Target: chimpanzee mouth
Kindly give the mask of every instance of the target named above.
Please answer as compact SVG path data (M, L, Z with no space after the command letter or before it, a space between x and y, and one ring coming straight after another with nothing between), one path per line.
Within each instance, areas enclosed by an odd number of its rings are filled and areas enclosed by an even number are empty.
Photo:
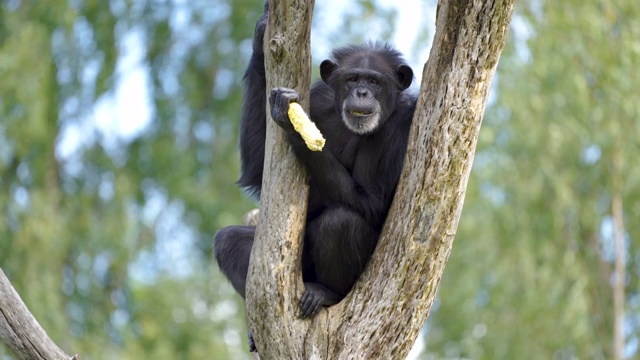
M380 124L380 114L381 110L379 104L370 107L366 106L353 106L352 109L347 109L346 104L343 104L342 111L342 119L347 128L353 132L362 135L369 134L375 131Z
M361 111L349 111L349 113L351 116L358 117L367 117L373 114L373 112Z

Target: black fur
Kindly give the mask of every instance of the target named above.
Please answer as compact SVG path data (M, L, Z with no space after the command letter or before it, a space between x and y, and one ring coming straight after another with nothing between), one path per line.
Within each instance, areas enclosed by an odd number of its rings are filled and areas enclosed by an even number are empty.
M310 116L327 140L323 152L308 151L301 138L292 128L286 113L289 102L297 99L297 93L290 89L272 89L270 99L273 120L284 129L297 157L305 164L311 174L309 202L302 263L305 292L300 300L301 315L305 317L315 315L321 307L335 304L345 296L360 275L374 250L396 189L405 155L409 130L417 98L406 91L413 79L413 73L397 50L384 43L370 43L333 50L333 60L325 60L321 66L322 82L318 82L312 87ZM262 40L269 11L257 23L254 41L254 51L244 78L246 88L241 120L240 141L242 172L238 184L259 199L261 189L264 155L266 106L264 58L262 51ZM239 293L244 297L248 264L255 228L243 226L232 226L220 230L215 237L215 256L221 269Z

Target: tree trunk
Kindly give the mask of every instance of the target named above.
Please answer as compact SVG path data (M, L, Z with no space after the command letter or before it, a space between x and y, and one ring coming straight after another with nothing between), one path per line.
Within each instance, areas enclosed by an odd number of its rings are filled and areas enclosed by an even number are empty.
M491 1L441 0L438 5L435 36L429 60L425 66L420 93L411 131L406 161L396 195L377 248L366 270L347 297L340 303L323 311L312 320L301 320L297 315L297 302L303 290L300 268L300 260L307 190L301 183L306 181L279 131L274 145L274 125L269 124L260 220L253 253L247 290L247 311L258 349L263 359L300 359L307 358L330 359L401 359L406 357L426 319L448 258L462 207L482 118L495 68L504 45L513 8L513 0ZM308 35L312 5L305 1L271 1L265 57L267 68L267 90L275 85L292 87L300 92L306 108L308 97L307 68L299 69L308 64ZM292 75L306 77L293 80Z
M275 359L300 358L308 324L298 318L298 300L304 288L300 267L304 225L307 211L308 177L304 168L298 161L287 143L283 132L270 118L269 105L267 101L267 131L265 149L265 160L259 218L251 258L246 289L247 320L261 357L265 359ZM264 44L267 93L274 87L287 87L297 90L300 97L299 102L308 114L311 70L310 51L310 28L314 1L304 0L269 0L269 15Z

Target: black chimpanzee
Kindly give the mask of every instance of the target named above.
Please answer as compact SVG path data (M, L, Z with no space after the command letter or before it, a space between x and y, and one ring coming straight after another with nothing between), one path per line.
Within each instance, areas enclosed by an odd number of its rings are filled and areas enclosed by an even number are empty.
M336 304L346 295L363 270L375 248L396 189L406 151L408 135L417 99L406 91L413 79L413 71L405 62L398 51L383 43L370 43L365 45L344 47L333 51L333 60L324 60L320 66L322 82L318 82L312 87L310 116L327 140L323 151L315 152L308 150L300 135L294 131L287 115L288 104L299 97L293 89L277 88L272 90L269 98L272 118L286 133L287 138L298 158L305 164L311 175L309 201L302 260L302 266L305 291L300 301L301 316L306 317L316 314L321 307ZM265 144L266 94L264 59L262 44L268 16L268 8L257 24L253 45L253 53L244 78L246 88L241 120L240 141L242 173L238 183L259 199L262 180ZM250 254L256 228L245 226L231 226L221 229L215 236L214 254L220 267L238 292L244 297Z

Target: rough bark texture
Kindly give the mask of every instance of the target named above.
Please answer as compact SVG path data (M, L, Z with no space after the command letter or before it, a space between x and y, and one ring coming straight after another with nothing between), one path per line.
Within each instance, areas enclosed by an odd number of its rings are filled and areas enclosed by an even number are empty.
M305 332L301 330L305 323L298 318L298 300L304 288L302 281L300 265L303 231L307 208L308 182L307 174L287 144L283 132L267 115L267 134L260 214L251 258L246 293L246 302L248 322L262 359L288 359L293 354L301 354ZM311 70L310 51L310 27L314 1L304 0L269 0L270 12L264 46L267 81L267 91L275 87L288 87L298 91L302 107L308 112Z
M513 0L441 0L438 5L436 32L429 60L425 67L405 165L391 211L372 260L352 291L341 303L323 311L312 320L302 321L297 316L297 300L303 290L299 267L302 223L306 208L302 203L307 194L299 183L302 179L298 167L291 168L293 154L285 150L281 134L273 146L273 135L268 134L266 169L261 215L252 261L247 300L250 322L262 359L401 359L406 357L426 319L448 258L461 211L482 118L495 68L504 45L513 8ZM271 13L269 28L278 30L267 37L274 63L267 62L267 75L308 75L308 70L298 70L301 63L307 64L307 34L312 6L304 1L279 2L278 14ZM306 94L306 85L281 77L275 85L293 87ZM275 84L268 82L268 89Z
M368 268L349 298L336 311L344 321L335 327L338 332L329 339L329 358L405 358L427 317L451 249L463 203L480 127L492 78L505 42L513 7L513 0L491 1L452 0L439 2L436 24L436 32L429 60L425 66L420 94L410 136L407 157L396 195L378 247ZM350 339L342 345L340 339Z
M61 360L78 359L77 355L73 357L66 354L59 348L55 344L48 336L32 315L15 290L2 270L0 268L0 339L13 353L18 359L31 360L43 359L52 360Z

